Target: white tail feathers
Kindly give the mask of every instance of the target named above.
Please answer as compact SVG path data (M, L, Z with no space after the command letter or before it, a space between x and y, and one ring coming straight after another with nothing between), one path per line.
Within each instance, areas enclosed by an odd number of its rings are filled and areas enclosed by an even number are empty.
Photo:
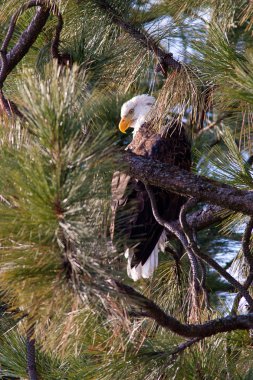
M159 251L164 251L165 247L166 236L166 232L164 231L163 231L158 241L151 254L143 266L140 262L137 267L132 267L131 269L131 263L132 257L134 253L134 247L132 248L128 248L125 252L125 256L128 260L127 269L127 275L135 281L139 280L141 278L147 278L151 277L158 265L158 255Z

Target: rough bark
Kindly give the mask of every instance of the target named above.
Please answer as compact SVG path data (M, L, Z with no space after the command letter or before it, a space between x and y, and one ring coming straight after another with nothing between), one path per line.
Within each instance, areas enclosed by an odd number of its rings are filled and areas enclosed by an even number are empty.
M194 197L201 201L214 204L233 211L243 213L247 215L253 215L253 191L241 190L226 184L211 180L206 178L189 172L185 170L174 167L149 159L131 154L126 152L123 157L123 161L129 165L123 169L128 173L144 182L164 189L173 192L190 197Z
M210 204L212 205L206 205L204 206L199 210L192 213L187 216L187 223L192 229L197 230L205 229L206 228L213 224L221 222L225 218L229 215L229 212L222 207L214 205ZM226 214L228 215L223 215ZM179 226L179 221L178 224Z

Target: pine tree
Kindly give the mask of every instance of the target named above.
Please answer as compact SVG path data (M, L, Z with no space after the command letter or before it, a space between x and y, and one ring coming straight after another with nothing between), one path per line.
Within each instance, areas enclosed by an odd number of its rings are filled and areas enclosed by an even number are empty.
M252 46L253 7L250 1L242 0L159 0L155 2L148 0L47 0L33 1L1 0L0 5L1 24L0 29L0 108L1 114L0 145L0 379L116 380L121 378L142 380L189 379L251 379L253 375L252 354L253 303L251 286L253 279L252 240L253 219L252 122L253 87ZM185 195L188 200L181 211L180 220L166 226L171 236L164 253L160 254L160 264L152 278L134 283L127 277L125 258L111 246L108 230L110 218L110 185L113 172L119 168L150 184L160 184L166 171L165 189ZM130 136L120 136L117 127L122 103L133 96L148 92L157 98L154 128L158 131L167 116L172 114L185 124L192 141L194 160L192 173L164 166L162 176L157 169L157 163L134 157L123 150ZM233 303L222 302L223 291L233 296ZM248 306L243 316L239 305L244 297ZM225 268L218 261L218 253L226 262ZM199 293L193 286L194 280L199 281ZM238 250L229 251L236 241ZM151 175L145 176L147 166ZM188 257L195 257L195 265Z

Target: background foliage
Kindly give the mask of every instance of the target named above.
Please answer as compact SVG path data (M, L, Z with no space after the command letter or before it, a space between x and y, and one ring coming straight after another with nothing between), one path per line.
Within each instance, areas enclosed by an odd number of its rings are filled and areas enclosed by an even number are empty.
M121 18L137 28L143 28L185 66L177 76L171 69L166 80L154 69L158 59L130 35L117 26L99 6L100 1L62 0L57 3L65 21L61 35L60 52L70 54L74 62L73 67L60 67L50 57L50 46L57 20L52 15L36 42L5 82L4 89L6 96L14 101L25 116L20 122L2 117L0 160L0 284L2 305L0 309L0 377L26 378L26 328L33 326L36 340L36 360L39 377L46 380L53 379L117 380L122 378L146 380L179 379L251 379L253 375L251 339L246 331L217 335L195 345L179 355L170 355L183 340L146 319L134 319L126 313L127 305L117 301L117 295L110 293L109 275L131 284L126 275L126 265L124 257L115 253L108 242L108 229L111 175L119 166L118 153L130 137L120 137L117 128L121 104L135 94L150 93L158 98L158 121L172 113L184 120L192 137L196 172L237 187L252 190L252 168L248 159L252 154L252 111L253 97L252 34L253 9L251 2L242 0L177 1L171 0L108 0ZM188 288L189 265L184 255L181 261L180 276L171 255L161 253L161 263L152 279L139 282L136 287L181 321L188 322L190 303ZM239 275L243 276L243 265L240 261L240 243L245 217L232 213L221 225L206 229L199 234L200 244L214 257L228 267L235 261L239 266ZM210 309L201 316L202 320L231 313L230 286L209 270L207 283L210 296ZM4 38L12 13L22 2L15 0L1 0L0 5L0 40ZM33 17L35 10L31 8L19 18L10 47L14 45ZM210 106L200 130L200 109L203 104L207 85L213 89L208 100ZM170 249L179 250L175 242L171 240Z

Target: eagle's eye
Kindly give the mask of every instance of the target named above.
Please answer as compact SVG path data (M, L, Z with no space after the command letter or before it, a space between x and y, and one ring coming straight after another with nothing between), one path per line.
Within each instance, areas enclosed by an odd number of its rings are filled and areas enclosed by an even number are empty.
M134 113L134 108L133 108L129 110L128 114L131 115Z

